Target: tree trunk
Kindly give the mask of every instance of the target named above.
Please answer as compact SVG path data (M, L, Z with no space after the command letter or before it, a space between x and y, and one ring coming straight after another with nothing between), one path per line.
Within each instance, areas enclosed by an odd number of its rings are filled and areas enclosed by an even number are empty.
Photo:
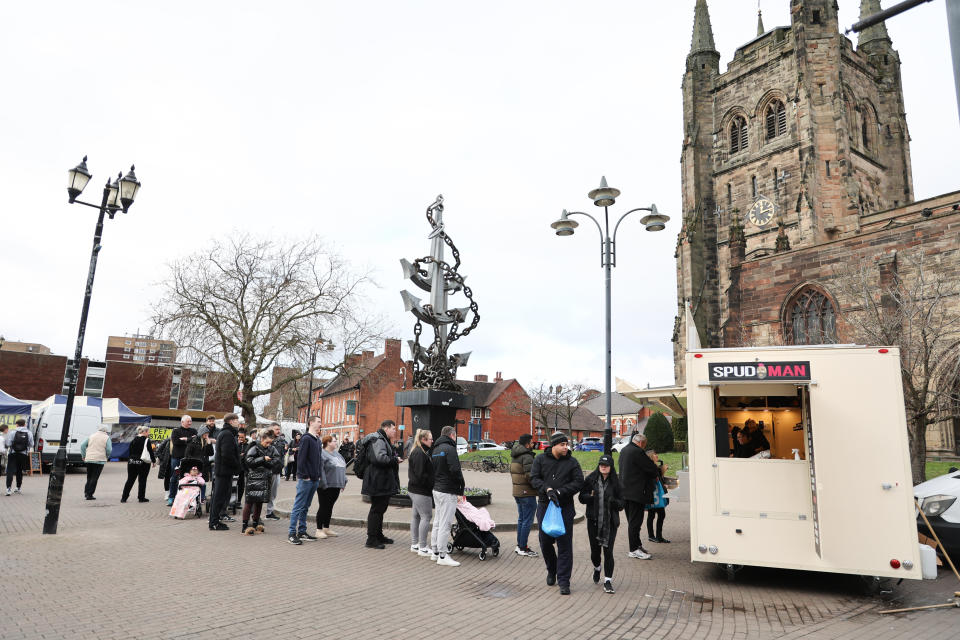
M243 400L238 402L241 409L241 413L248 432L257 427L256 415L253 403L253 390L252 386L244 385L243 392Z
M926 457L926 435L927 425L926 416L921 417L908 418L908 436L913 485L926 481L925 467Z

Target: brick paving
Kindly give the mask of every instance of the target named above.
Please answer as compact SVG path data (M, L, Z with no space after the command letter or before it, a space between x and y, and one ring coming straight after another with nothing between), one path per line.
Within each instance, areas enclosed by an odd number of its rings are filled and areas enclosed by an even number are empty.
M857 577L748 568L732 583L710 565L689 562L686 503L670 504L664 533L674 544L650 544L655 559L646 561L628 559L623 526L617 539L616 595L604 594L591 580L584 524L575 525L575 558L571 597L545 585L542 560L513 556L514 532L500 531L503 555L480 562L475 552L456 553L462 567L438 567L408 551L409 534L395 531L396 544L382 551L364 549L364 532L358 527L338 526L340 537L295 547L285 543L287 521L269 522L265 535L242 537L236 524L227 532L209 532L205 520L172 520L166 514L160 481L151 477L147 504L118 502L125 474L124 464L107 464L94 502L82 500L83 473L68 474L58 535L40 535L47 478L24 478L24 495L0 498L0 567L6 583L0 626L0 638L336 638L346 640L375 637L414 640L445 634L456 638L677 638L757 640L960 638L960 618L955 608L881 617L876 611L887 608L945 602L960 585L944 570L937 581L906 581L889 596L861 596ZM515 512L509 493L509 475L471 473L467 484L493 488L492 514L501 523L511 522ZM338 517L361 520L366 510L358 495L359 481L353 480L335 512ZM402 528L410 511L391 507L386 518ZM294 482L281 482L281 506L292 498Z

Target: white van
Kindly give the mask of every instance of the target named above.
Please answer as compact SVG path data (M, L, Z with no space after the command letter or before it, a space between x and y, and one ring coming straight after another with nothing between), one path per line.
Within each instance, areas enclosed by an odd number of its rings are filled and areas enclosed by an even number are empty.
M45 408L37 420L35 435L36 449L41 452L41 462L45 467L52 464L60 444L65 408L65 404L51 404ZM82 465L83 461L80 451L80 445L87 437L97 431L101 424L101 412L99 407L74 405L70 427L69 440L67 444L67 465Z

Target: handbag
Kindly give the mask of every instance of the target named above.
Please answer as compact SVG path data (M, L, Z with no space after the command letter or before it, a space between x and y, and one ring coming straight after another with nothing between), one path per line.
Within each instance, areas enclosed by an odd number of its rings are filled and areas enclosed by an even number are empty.
M561 510L555 503L550 502L547 507L540 528L542 532L551 537L557 538L562 536L566 533Z
M145 463L150 464L152 461L149 448L150 446L150 442L149 438L145 438L140 460Z

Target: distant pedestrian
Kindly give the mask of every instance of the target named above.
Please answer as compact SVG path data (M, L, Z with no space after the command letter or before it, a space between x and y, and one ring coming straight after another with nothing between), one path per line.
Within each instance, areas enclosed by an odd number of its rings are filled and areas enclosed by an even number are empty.
M451 526L455 519L458 502L464 501L465 482L456 448L456 429L452 426L444 426L441 430L440 435L433 447L431 458L434 470L434 480L433 497L436 507L431 540L432 550L437 556L436 563L441 566L460 566L459 562L449 557L447 548L450 538Z
M273 469L282 465L282 459L272 444L274 440L272 431L264 431L258 443L254 443L247 448L244 457L246 494L242 514L242 532L247 535L252 535L256 532L263 532L264 528L260 518L263 504L269 497L270 485L272 481Z
M648 457L658 466L659 474L655 482L653 501L647 508L647 524L648 538L651 542L662 543L670 543L662 536L665 516L665 508L670 501L666 495L667 491L665 487L665 473L669 466L660 461L655 450L647 450ZM656 533L654 533L654 521L656 517Z
M348 463L355 457L355 445L348 434L344 438L344 440L340 447L339 453Z
M414 436L414 441L408 456L408 494L412 502L411 527L411 550L425 557L431 555L430 536L433 505L432 493L434 486L434 474L433 465L430 457L433 440L432 432L428 429L419 429Z
M283 434L281 426L274 421L267 430L273 431L273 446L281 458L281 464L272 475L269 499L267 507L266 519L275 520L281 520L274 512L275 502L278 495L283 456L287 454L287 443Z
M322 539L339 535L330 529L333 507L347 483L346 472L346 463L337 450L339 444L335 435L329 434L322 437L321 442L321 459L323 479L322 486L318 487L318 511L316 515L317 530L316 537Z
M547 570L547 586L559 584L561 595L569 595L573 561L572 549L573 541L574 496L579 492L583 483L583 474L578 461L570 454L568 437L558 431L551 436L550 447L535 459L531 472L531 484L538 492L537 520L540 524L539 539L542 554ZM553 537L543 532L543 519L550 501L560 508L565 531L561 536Z
M196 431L192 426L192 417L188 415L184 415L181 419L181 424L171 432L170 441L170 446L169 475L170 479L167 503L167 506L172 506L175 495L178 489L177 478L177 470L179 467L181 459L185 457L186 447L191 438L197 435Z
M148 476L152 467L156 466L156 456L153 444L149 437L149 426L140 426L137 430L137 435L130 444L127 468L127 479L123 488L121 502L125 503L128 499L134 482L138 482L138 502L149 502L145 495Z
M309 417L307 434L302 438L298 454L297 477L297 484L293 507L290 516L290 522L287 539L290 544L301 545L303 541L315 541L316 537L307 533L307 515L314 495L323 481L321 462L321 444L318 435L321 423L319 416Z
M96 500L94 494L96 490L99 478L106 463L112 452L112 445L109 433L111 427L107 425L100 425L99 429L88 437L81 443L80 450L86 469L87 479L84 492L86 500Z
M619 459L619 474L625 505L625 511L628 522L628 557L640 559L651 559L651 554L642 546L640 535L646 506L653 502L653 493L655 481L659 474L657 466L646 454L645 449L648 440L644 434L636 433L621 451Z
M4 472L7 462L7 457L6 436L9 428L7 424L2 424L0 427L0 475Z
M383 519L391 497L399 492L399 460L393 445L399 436L395 421L385 419L378 430L365 438L365 458L368 466L363 474L361 493L370 497L370 507L367 518L367 538L364 546L369 548L384 549L386 544L392 544L393 540L383 535Z
M604 579L603 588L606 593L614 593L612 580L615 563L613 553L614 544L620 521L619 512L624 507L620 483L613 466L613 457L605 454L600 457L597 468L585 480L579 496L579 501L586 505L586 518L593 570L593 581L599 584L602 570ZM601 568L601 553L603 564Z
M245 456L245 452L254 441L252 438L248 438L245 427L240 426L237 431L238 448L241 453L241 466L244 471L237 476L236 501L234 508L234 514L239 506L242 504L245 490L246 474Z
M238 414L230 413L225 416L224 425L217 437L215 452L214 470L214 482L212 502L208 510L208 528L212 531L220 531L229 530L228 526L220 521L221 515L224 511L229 500L233 476L242 473L241 459L237 435L239 420Z
M34 446L33 436L27 428L25 419L18 419L14 430L6 434L7 465L6 476L6 497L11 495L12 480L16 476L16 484L15 493L20 494L22 485L23 472L29 468L29 452Z
M511 464L510 469L514 498L518 508L517 542L515 553L520 556L537 557L537 552L529 548L528 540L537 507L537 492L530 483L530 475L535 457L533 450L533 438L531 434L522 434L511 449Z
M164 495L168 494L172 475L170 467L170 452L171 440L167 436L156 448L156 453L159 467L158 478L164 480Z
M285 468L284 479L288 482L293 474L295 477L296 469L296 458L302 436L302 434L296 431L293 434L294 438L288 450L288 461Z

